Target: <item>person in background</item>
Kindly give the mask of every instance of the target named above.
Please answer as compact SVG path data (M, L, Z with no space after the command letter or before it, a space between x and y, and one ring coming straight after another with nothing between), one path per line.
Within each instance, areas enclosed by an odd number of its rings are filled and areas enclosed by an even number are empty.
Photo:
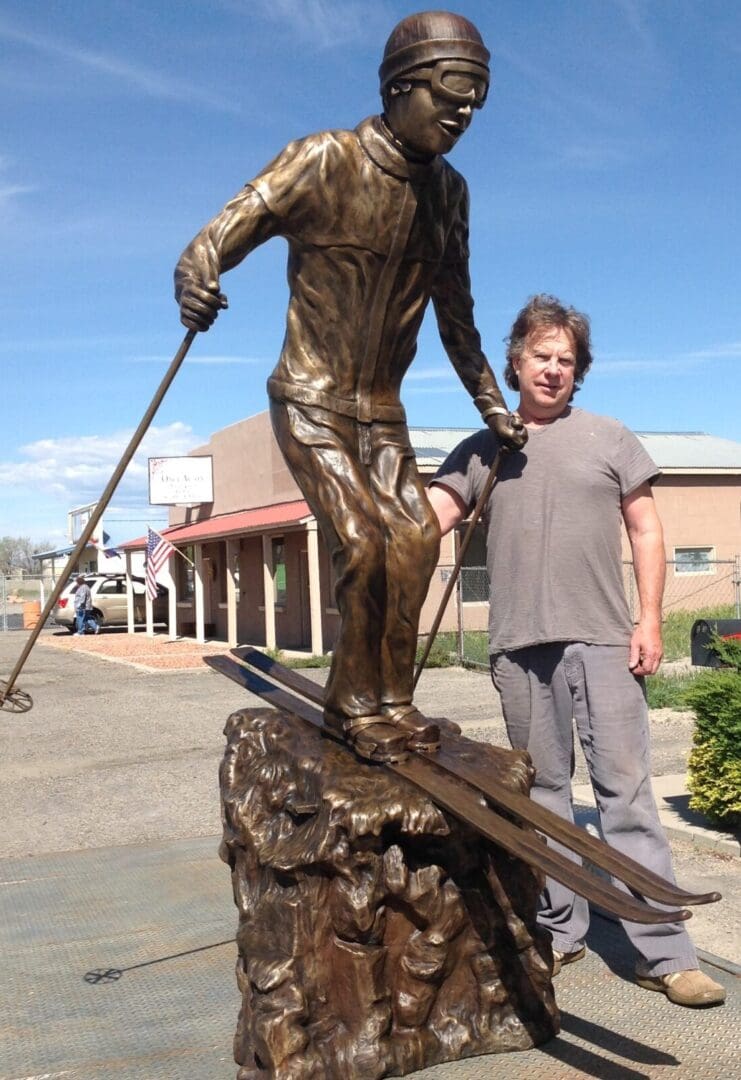
M87 625L93 625L95 633L98 633L99 627L92 613L92 596L90 588L87 584L84 575L78 575L76 579L76 586L74 590L74 605L76 621L76 631L78 636L84 636Z
M534 296L517 316L508 341L505 382L521 395L517 411L529 432L526 446L505 455L485 513L490 599L489 629L492 678L500 696L511 746L529 751L536 770L532 799L573 822L571 781L574 767L574 724L586 759L604 838L612 847L673 882L671 852L658 817L652 791L644 676L656 673L662 658L661 607L665 573L664 537L650 487L660 472L635 436L618 421L574 408L572 401L592 363L589 319L551 296ZM693 1007L722 1004L725 989L699 970L694 947L682 923L647 925L624 922L625 931L640 956L635 981L680 1005ZM464 519L475 504L501 441L487 428L460 443L440 468L428 492L444 534ZM589 917L588 902L550 878L541 899L538 922L552 933L555 971L584 957ZM637 625L632 624L623 585L620 524L626 524L641 607Z

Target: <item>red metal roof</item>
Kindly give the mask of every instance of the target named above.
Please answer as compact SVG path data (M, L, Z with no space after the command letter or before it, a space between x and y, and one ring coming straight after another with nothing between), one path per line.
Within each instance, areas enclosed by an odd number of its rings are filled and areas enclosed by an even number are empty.
M306 501L298 500L209 518L197 522L170 527L161 531L161 535L174 545L230 536L255 531L262 531L269 527L295 525L312 516ZM146 548L147 538L144 536L118 546L124 549L133 550Z

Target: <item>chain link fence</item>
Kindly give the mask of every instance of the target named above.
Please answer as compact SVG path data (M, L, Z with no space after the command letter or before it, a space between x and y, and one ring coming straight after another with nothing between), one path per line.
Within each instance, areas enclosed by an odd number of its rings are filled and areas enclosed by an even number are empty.
M20 573L8 576L0 575L0 632L24 629L34 625L55 583L49 577ZM48 624L54 621L50 618Z
M689 628L696 617L741 618L741 555L730 559L705 562L701 568L688 570L687 563L668 561L663 606L664 630L673 650L688 656L690 651ZM460 664L488 668L489 660L487 626L489 595L488 575L485 567L462 567L455 598L457 606L457 632L449 635L450 651L455 653ZM632 562L623 563L625 589L632 620L637 621L639 614L639 603ZM675 659L667 649L667 658ZM680 639L673 643L678 632ZM686 651L682 653L686 640Z

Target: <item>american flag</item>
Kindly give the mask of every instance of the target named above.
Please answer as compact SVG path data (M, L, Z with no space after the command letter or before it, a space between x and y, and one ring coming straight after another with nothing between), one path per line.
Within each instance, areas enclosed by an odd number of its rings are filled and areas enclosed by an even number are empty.
M172 554L176 554L176 549L165 539L148 527L148 534L146 550L146 570L145 574L147 595L153 602L158 595L157 582L157 575Z

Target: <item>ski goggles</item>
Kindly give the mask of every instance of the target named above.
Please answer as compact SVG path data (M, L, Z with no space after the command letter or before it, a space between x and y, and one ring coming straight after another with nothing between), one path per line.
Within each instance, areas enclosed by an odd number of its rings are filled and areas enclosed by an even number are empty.
M404 77L410 82L428 82L433 93L460 106L468 105L479 110L485 103L489 87L488 75L481 65L463 60L439 60L432 67L415 69ZM469 85L467 90L458 89L462 77Z

